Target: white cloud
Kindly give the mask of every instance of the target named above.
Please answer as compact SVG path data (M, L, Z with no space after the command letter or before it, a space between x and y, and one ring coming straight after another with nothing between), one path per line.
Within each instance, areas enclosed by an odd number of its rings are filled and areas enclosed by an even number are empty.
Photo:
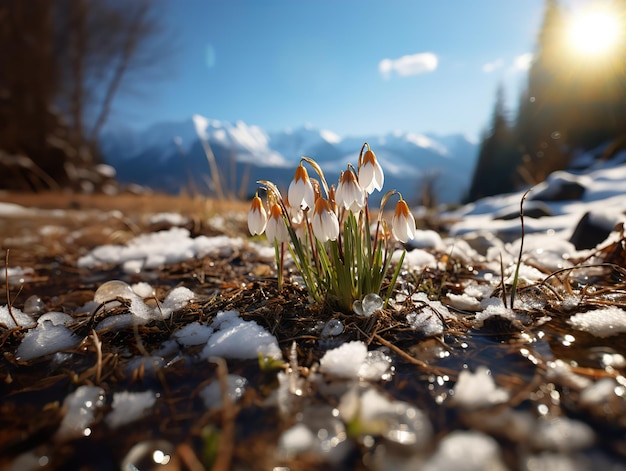
M526 71L530 68L533 58L533 53L525 53L515 57L510 65L503 71L507 75ZM501 69L505 66L505 62L501 57L490 62L484 63L481 68L483 73L492 73L497 70Z
M520 71L525 71L529 69L531 65L533 58L533 53L525 53L516 57L514 60L513 69Z
M438 64L438 58L434 53L427 52L410 55L406 55L396 59L392 59L386 58L380 61L378 67L379 71L385 79L389 79L394 73L399 76L403 77L431 72L437 68Z
M500 68L504 65L504 61L500 58L491 62L485 63L482 67L482 71L485 73L490 73Z

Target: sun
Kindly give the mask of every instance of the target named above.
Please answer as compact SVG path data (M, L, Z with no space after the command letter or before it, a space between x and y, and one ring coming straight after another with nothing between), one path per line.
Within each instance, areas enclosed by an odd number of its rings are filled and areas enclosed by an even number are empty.
M568 42L574 52L581 55L590 56L603 56L611 53L619 46L624 34L624 25L617 12L606 8L597 7L593 8L580 9L572 13L568 21L566 31Z

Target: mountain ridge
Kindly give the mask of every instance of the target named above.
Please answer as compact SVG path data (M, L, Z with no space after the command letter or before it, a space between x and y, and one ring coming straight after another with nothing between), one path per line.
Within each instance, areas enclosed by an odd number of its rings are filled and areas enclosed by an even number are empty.
M115 167L120 181L139 184L172 193L177 193L191 186L197 189L211 190L209 182L209 170L201 139L208 142L222 173L221 177L239 188L243 185L245 194L253 194L257 179L269 179L277 183L288 184L295 168L303 155L317 160L331 183L348 164L357 165L359 152L364 142L368 142L385 171L386 189L394 188L403 193L407 199L418 199L420 180L436 178L438 199L442 203L458 203L468 188L476 159L478 146L460 133L442 136L426 133L394 131L379 135L341 137L332 131L307 125L292 129L268 132L255 125L250 125L240 120L233 123L195 115L186 120L157 123L141 131L127 129L111 130L103 134L101 145L105 161Z

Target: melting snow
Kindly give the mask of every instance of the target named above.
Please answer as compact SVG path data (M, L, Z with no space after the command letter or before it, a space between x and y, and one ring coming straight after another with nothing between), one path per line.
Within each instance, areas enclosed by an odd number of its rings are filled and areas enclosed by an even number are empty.
M185 217L178 213L159 213L150 217L149 222L151 224L165 223L169 224L173 226L183 226L189 222L188 218Z
M478 328L482 327L484 320L493 316L499 316L511 320L516 320L517 316L513 310L508 308L505 308L501 299L499 298L489 298L482 301L481 304L484 308L481 312L477 313L475 319L475 323Z
M93 268L105 265L121 265L126 273L136 273L143 270L158 269L164 265L177 263L194 258L201 258L210 254L224 256L241 247L244 239L224 236L209 237L201 236L191 239L189 230L177 227L173 227L168 230L140 235L131 240L125 245L103 245L95 248L89 253L78 260L78 266L82 268Z
M238 317L238 311L219 311L211 326L215 331L208 340L202 352L204 358L215 356L226 358L247 359L256 359L260 355L281 359L282 354L278 346L277 339L266 330L253 321L245 321Z
M419 409L405 402L393 400L382 394L372 387L362 388L355 386L342 396L338 409L340 415L346 423L357 422L359 433L363 435L370 434L379 434L385 436L389 441L404 445L409 445L418 449L423 449L427 447L433 437L433 428L427 415Z
M0 306L0 323L5 325L8 328L16 328L17 326L13 319L14 317L18 325L24 327L29 327L35 325L35 321L28 314L24 314L19 308L12 307L10 312L7 305L3 306ZM10 316L12 312L13 316Z
M567 452L584 449L592 445L595 439L595 433L589 426L582 422L564 417L548 417L540 419L535 430L531 436L531 441L537 448L542 449Z
M582 313L576 314L569 319L568 323L578 330L586 331L598 337L607 337L626 332L626 312L621 308L614 306L603 308Z
M116 428L132 422L142 417L156 402L156 394L149 390L144 392L121 392L113 394L112 410L105 418L106 423L112 428Z
M216 379L200 391L199 394L203 401L207 409L222 407L222 392L220 380ZM247 379L239 375L229 374L226 378L226 394L235 402L243 396L248 383Z
M148 294L152 297L153 289L148 283L140 283L132 287L122 281L112 280L100 286L93 297L95 302L109 306L113 300L113 307L118 305L117 298L131 300L129 310L133 316L132 321L143 324L153 320L160 320L167 319L176 311L181 309L197 295L185 287L177 287L170 292L162 303L158 303L156 307L149 307L141 296L136 293ZM106 318L98 324L97 329L123 328L129 324L127 314Z
M417 270L421 271L427 267L435 268L437 264L436 258L431 254L424 250L416 248L406 252L403 264L404 268L408 270ZM392 256L392 261L397 264L402 254L402 250L395 250Z
M616 391L623 391L623 386L621 386L612 378L604 378L594 383L583 390L580 395L580 400L582 404L591 405L599 405L608 402L611 398L617 396Z
M491 437L478 432L470 431L455 431L444 437L433 456L421 468L426 471L482 471L486 470L493 471L504 471L508 468L503 464L498 443Z
M479 300L465 292L466 293L460 294L448 293L447 298L450 305L455 308L460 310L471 311L478 311L481 309Z
M367 346L360 341L347 342L336 348L326 352L320 361L320 371L327 374L337 377L350 378L357 378L361 367L365 361L367 356Z
M432 230L420 230L416 230L414 239L413 239L408 242L408 246L413 248L426 249L432 249L441 251L446 250L446 246L443 242L441 236L436 232Z
M278 443L278 446L282 453L287 457L292 457L297 454L312 449L317 438L311 430L305 425L301 423L298 423L285 431L281 436Z
M466 409L472 410L488 407L505 402L509 399L509 393L505 390L497 387L488 369L483 366L479 366L474 373L464 370L460 372L454 388L454 394L453 399L456 404Z
M70 315L65 313L59 312L49 312L44 314L37 319L37 324L40 325L47 321L51 322L54 326L61 325L67 325L71 324L74 320Z
M170 317L172 313L185 307L196 296L194 292L187 288L182 286L174 289L169 293L161 305L155 309L162 317L166 319Z
M82 339L76 335L69 329L63 325L55 325L50 321L45 321L35 328L28 331L24 336L21 343L18 347L16 353L16 358L20 360L27 361L49 354L73 348L79 344Z
M105 392L102 388L94 386L80 386L66 397L63 403L63 407L65 413L60 426L56 433L57 438L64 440L74 439L89 435L90 431L88 427L94 420L94 413L104 405Z
M208 326L203 325L198 322L193 322L186 325L182 328L174 333L172 336L177 342L184 346L192 346L206 344L208 340L213 333L213 328Z
M440 301L433 301L429 299L426 293L420 292L412 296L412 300L416 302L420 309L407 315L407 320L411 327L422 332L427 336L433 336L443 333L444 327L443 319L452 317L450 312Z
M35 272L33 268L27 267L9 267L5 271L4 267L0 272L0 281L6 280L8 274L8 281L10 285L20 284L27 280L28 278L33 276Z

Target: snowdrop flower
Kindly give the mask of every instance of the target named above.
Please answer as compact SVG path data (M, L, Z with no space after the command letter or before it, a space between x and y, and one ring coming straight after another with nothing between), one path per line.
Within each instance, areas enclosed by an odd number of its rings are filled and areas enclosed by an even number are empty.
M336 240L339 234L339 225L336 213L332 211L330 202L327 199L320 197L315 202L311 223L314 235L318 239L323 242L330 240Z
M288 196L287 196L284 201L285 206L290 219L293 224L300 224L303 220L303 211L299 207L295 207L290 204Z
M249 232L253 235L258 235L262 234L265 230L268 218L267 219L267 214L262 201L258 194L255 194L255 196L252 200L251 207L248 214L248 224Z
M306 169L301 163L296 169L294 177L289 186L288 193L288 198L292 206L296 208L306 209L314 207L314 191Z
M408 239L414 239L416 232L416 226L414 218L408 207L407 203L404 200L400 199L396 205L393 217L392 218L392 234L397 240L403 243L407 242Z
M359 185L370 195L376 188L379 192L382 188L384 183L384 174L382 169L376 158L375 153L368 148L364 155L362 162L359 163L358 176Z
M357 177L350 168L341 174L335 196L335 201L337 205L342 206L346 209L351 210L355 213L359 212L365 206L365 195L363 190L359 185L357 181Z
M272 243L275 241L281 243L289 240L289 234L283 215L282 209L278 203L274 203L271 208L265 231L268 239Z

